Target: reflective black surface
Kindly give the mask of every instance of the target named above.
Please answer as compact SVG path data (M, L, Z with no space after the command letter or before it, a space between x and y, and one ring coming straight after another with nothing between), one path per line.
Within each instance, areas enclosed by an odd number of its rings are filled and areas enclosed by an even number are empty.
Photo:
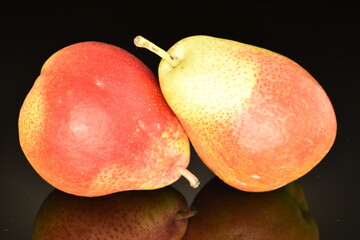
M30 2L24 5L16 4L0 7L1 52L0 56L1 102L1 133L0 186L1 190L0 205L0 239L31 239L36 217L46 198L54 189L40 178L25 159L18 142L17 123L18 113L23 100L38 75L44 61L53 53L63 47L76 42L91 40L106 42L122 47L144 61L156 74L159 58L146 50L137 49L131 42L136 35L141 34L166 49L183 37L198 34L204 34L231 39L267 48L285 55L296 61L311 73L325 89L334 106L338 122L338 134L334 146L320 164L298 181L303 189L311 217L317 225L321 239L358 239L358 233L360 209L360 193L359 180L360 162L358 158L359 132L359 108L360 98L358 92L359 72L359 14L356 5L316 4L303 3L298 5L276 4L239 4L210 8L199 6L188 8L177 5L164 9L159 9L154 6L128 5L107 5L103 2L96 5L51 5L51 7L37 6ZM186 180L182 178L172 185L185 197L189 206L214 175L204 166L194 152L189 169L199 177L201 184L198 189L192 189Z

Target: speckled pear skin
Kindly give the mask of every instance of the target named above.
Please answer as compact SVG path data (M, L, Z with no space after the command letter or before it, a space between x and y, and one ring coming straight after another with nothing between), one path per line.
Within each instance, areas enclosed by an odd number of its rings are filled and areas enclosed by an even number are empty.
M229 185L245 191L259 192L273 190L295 180L307 173L321 161L333 145L336 136L337 124L333 107L325 91L313 77L298 64L284 56L265 49L230 40L201 35L185 38L176 43L167 51L177 62L176 66L171 65L168 60L162 59L158 68L161 90L166 100L179 119L196 151L204 163L218 176Z
M253 193L241 191L226 184L218 178L214 178L204 186L195 198L192 207L198 210L197 214L193 218L189 219L188 228L183 240L227 240L231 239L242 240L262 240L266 239L287 240L319 240L319 230L317 224L308 212L309 211L303 188L298 182L293 182L277 190L260 193Z
M177 118L165 101L161 93L157 79L151 71L136 57L123 49L109 44L98 42L81 42L66 47L53 54L42 67L40 76L36 80L32 88L26 97L20 111L19 120L19 135L21 147L27 159L40 176L53 186L68 193L81 196L100 196L120 191L144 189L155 189L169 185L174 182L181 176L178 169L184 169L188 166L190 153L189 141Z
M101 197L92 198L80 197L67 194L57 190L53 191L46 199L43 203L39 211L34 224L33 236L32 240L96 240L181 240L186 230L188 218L178 217L189 210L185 199L178 191L171 187L166 187L158 190L136 191L132 191L117 193Z

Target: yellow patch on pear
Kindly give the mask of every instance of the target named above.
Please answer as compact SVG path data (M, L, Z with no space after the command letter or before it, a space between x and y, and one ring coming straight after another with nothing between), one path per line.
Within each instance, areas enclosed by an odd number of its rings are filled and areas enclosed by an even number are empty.
M104 190L107 192L113 192L121 190L128 190L134 187L134 184L139 184L135 187L138 189L161 188L164 184L168 185L176 181L181 176L181 172L170 170L168 165L166 165L168 158L177 158L177 165L170 167L174 169L178 167L183 168L187 168L187 160L190 154L189 142L185 135L181 134L183 130L180 128L166 127L160 136L157 136L150 132L147 133L153 143L149 148L145 150L141 156L134 156L134 163L130 166L125 166L121 165L121 161L117 164L111 165L99 171L89 187L90 195L94 192L98 192L99 189ZM145 172L148 167L140 165L145 163L141 158L147 158L147 162L152 165L153 172ZM141 123L144 130L147 126ZM143 173L139 172L139 170L144 169ZM169 173L174 174L169 177ZM149 179L155 180L157 181L149 181ZM126 178L127 185L125 185L125 180ZM139 181L139 179L143 179L143 181ZM140 162L136 163L137 159Z
M159 66L159 75L161 88L165 98L176 114L180 114L179 118L197 122L200 118L202 122L215 120L222 114L237 111L236 116L247 109L247 101L250 97L257 80L258 67L254 62L237 58L238 52L234 51L234 47L238 47L235 42L229 45L225 44L220 48L203 47L206 45L212 46L212 38L207 37L201 38L190 38L181 41L182 46L187 44L186 51L176 44L168 51L169 54L177 57L180 61L179 65L174 68L165 60L162 60ZM219 65L219 59L226 59L226 61L220 61L224 64ZM197 69L206 69L206 71L200 71ZM187 41L194 41L188 45ZM205 57L210 55L214 58ZM221 56L226 54L227 58ZM202 46L200 49L195 46ZM208 50L205 53L202 49Z
M42 87L38 86L42 80L39 78L24 101L23 105L20 111L19 119L19 123L20 143L23 148L28 148L31 146L36 146L38 145L33 143L39 141L39 135L41 131L44 118L45 101L43 99L43 94L38 90ZM32 142L32 144L28 144L28 142ZM30 148L28 152L32 151Z

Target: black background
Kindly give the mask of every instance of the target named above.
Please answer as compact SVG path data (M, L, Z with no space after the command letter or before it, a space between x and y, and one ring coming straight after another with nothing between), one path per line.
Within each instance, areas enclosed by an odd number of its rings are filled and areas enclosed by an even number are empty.
M18 142L17 124L18 112L25 97L38 75L42 65L52 53L70 44L82 41L93 40L114 44L127 50L142 60L156 73L160 59L146 50L136 48L133 44L133 39L136 35L141 34L166 50L180 39L192 35L203 34L230 39L267 48L287 56L296 61L311 73L325 89L334 106L338 122L338 133L336 141L330 152L320 164L300 180L304 188L310 208L310 212L319 226L321 239L359 239L360 192L359 181L360 162L359 157L359 99L359 32L360 27L359 9L357 5L347 5L323 3L299 3L294 5L285 3L227 4L211 6L205 5L190 5L180 2L158 8L150 4L144 5L110 4L100 0L95 4L87 3L82 5L66 4L58 1L36 6L30 0L28 4L2 5L0 9L0 67L1 105L0 214L0 239L30 239L33 221L42 202L53 188L41 179L25 159ZM200 189L191 189L183 178L173 185L182 192L190 203L196 194L212 175L194 154L189 169L198 175L201 181Z

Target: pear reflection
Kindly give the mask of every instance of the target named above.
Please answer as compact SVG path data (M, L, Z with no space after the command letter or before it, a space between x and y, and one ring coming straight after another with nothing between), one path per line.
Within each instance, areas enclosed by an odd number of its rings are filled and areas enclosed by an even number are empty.
M33 240L38 240L43 239L50 240L79 240L125 239L168 240L182 239L187 227L187 219L194 214L189 210L185 199L178 191L171 187L168 187L156 190L123 192L101 197L91 198L79 197L71 195L55 190L46 198L41 207L36 218L33 233Z
M251 193L238 190L227 185L217 178L210 181L199 193L194 200L193 205L198 211L196 215L189 219L188 228L183 240L230 240L262 240L266 239L287 240L312 240L319 239L319 233L317 225L308 213L308 207L303 190L300 184L296 182L291 183L277 190L261 193Z

